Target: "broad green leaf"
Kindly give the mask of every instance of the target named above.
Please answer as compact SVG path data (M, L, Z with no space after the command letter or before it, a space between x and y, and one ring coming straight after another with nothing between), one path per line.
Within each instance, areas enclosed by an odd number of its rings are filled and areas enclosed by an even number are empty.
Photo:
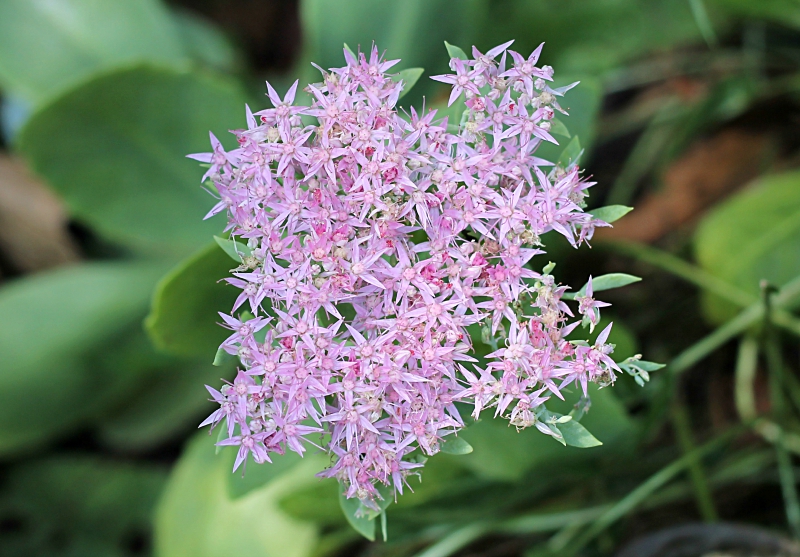
M441 443L440 448L441 452L448 454L459 455L465 455L473 452L473 447L466 441L460 437L452 435L449 436Z
M566 92L563 97L558 97L559 103L570 115L559 114L558 118L567 129L571 137L570 142L566 144L562 141L559 146L545 141L536 151L535 155L551 161L557 161L565 167L579 157L585 164L587 155L591 152L596 134L597 122L604 90L596 79L580 76L568 75L561 77L557 70L554 87L564 86L579 80L580 84ZM550 63L545 49L542 55L543 63Z
M643 280L639 277L623 273L611 273L592 278L592 284L593 292L598 292L623 287ZM581 296L585 295L588 286L588 282L574 295Z
M457 58L463 60L469 59L469 57L464 51L464 50L457 46L451 44L446 41L444 41L445 46L448 54L451 58Z
M318 81L319 73L308 65L313 61L323 68L338 67L344 65L342 44L346 43L354 49L369 52L374 42L380 53L385 52L388 60L402 58L402 67L424 67L432 75L448 73L448 57L442 46L445 39L461 44L473 39L471 30L483 10L483 0L462 0L454 10L451 0L406 0L399 2L364 0L304 0L300 6L301 24L304 31L304 59L297 66L309 72L301 79L301 83ZM419 81L405 101L416 106L425 97L431 98L440 88L437 82L425 79Z
M588 211L591 214L596 218L608 223L612 223L618 220L634 209L623 205L611 205L609 206L602 207Z
M503 418L492 419L490 411L485 413L482 419L460 433L474 448L474 453L458 457L458 463L482 477L493 480L512 481L520 479L527 470L537 465L557 464L563 466L589 458L596 458L597 452L589 452L563 446L557 441L531 427L519 432ZM590 384L591 410L580 420L585 427L593 431L605 445L601 450L605 451L612 450L616 451L627 450L626 445L630 443L634 426L623 407L610 389L599 389ZM546 404L550 409L567 415L578 398L578 390L565 393L566 403L553 398Z
M219 455L215 454L214 440L216 436L200 433L192 439L172 472L157 509L155 524L155 556L160 557L228 557L232 555L271 557L307 557L311 555L317 539L317 527L312 523L293 519L281 511L277 502L288 493L320 481L313 475L325 466L327 459L321 454L308 455L296 466L278 475L261 487L235 500L230 497L227 485L236 451L224 449Z
M581 145L578 135L574 135L562 152L557 161L558 165L564 168L566 168L578 163L584 151Z
M99 72L140 61L150 61L165 64L184 65L188 62L172 19L162 3L156 0L145 0L110 2L106 0L4 0L0 5L0 84L15 95L35 104L40 104ZM120 107L121 117L132 115L127 108Z
M125 549L138 538L145 540L149 538L152 526L152 514L167 476L165 466L126 463L120 460L75 455L23 461L4 471L4 480L0 495L0 520L13 527L4 529L2 536L2 554L6 557L24 557L41 555L62 556L96 556L121 557L132 554Z
M240 469L228 475L228 493L230 498L235 500L253 491L262 487L299 463L303 457L292 451L288 451L283 455L270 455L271 463L257 464L252 459L248 460L245 472ZM223 447L223 450L231 451L234 449ZM219 426L221 430L224 426Z
M424 72L424 68L409 68L400 71L394 79L398 81L404 81L403 89L399 97L402 98L412 89Z
M376 520L365 515L363 506L359 500L355 497L347 499L341 487L339 488L339 500L341 509L348 523L360 534L371 541L375 541Z
M574 420L571 420L564 423L559 423L557 427L563 436L564 441L566 445L581 448L588 448L602 445L602 443L596 438L580 423Z
M137 451L150 450L189 431L219 406L210 402L205 384L219 387L222 378L230 380L234 378L232 361L226 363L225 368L214 367L205 360L183 360L168 357L169 365L164 365L129 390L126 403L118 405L100 421L97 434L104 444L122 451Z
M244 98L236 86L221 77L146 67L138 67L103 75L68 93L35 114L18 134L18 148L29 160L34 168L64 199L75 217L109 239L146 251L185 255L206 244L214 232L222 229L222 216L202 220L216 201L199 184L203 171L196 162L185 158L186 154L211 151L207 130L212 130L222 141L230 143L227 130L244 121Z
M0 390L8 395L0 408L0 453L15 451L53 437L81 423L108 403L106 398L115 395L121 381L130 380L128 368L137 366L142 354L125 353L131 329L145 312L149 293L162 267L138 263L93 263L64 268L8 283L0 291L0 352L3 356L3 364L0 368Z
M759 282L764 279L777 286L781 286L800 273L800 172L791 172L762 178L744 191L733 196L708 213L699 226L695 236L695 251L698 262L708 272L755 296L760 292ZM714 322L723 322L736 314L740 309L711 295L705 294L703 300L707 316Z
M551 122L551 126L550 130L551 134L561 135L567 138L571 138L571 135L567 128L561 120L557 118L553 118L550 122Z
M172 13L174 23L179 37L187 55L204 65L217 70L230 72L241 68L243 64L241 53L234 46L229 39L214 23L186 10L178 10Z
M243 260L243 257L246 257L252 254L252 249L245 244L231 239L222 238L218 236L214 236L214 239L219 246L235 261L240 264Z
M232 265L231 258L217 244L213 243L181 263L161 279L153 294L151 310L145 322L145 327L151 339L159 349L172 354L190 356L205 356L210 362L220 344L230 333L218 324L221 320L217 312L230 312L240 291L220 280L228 275Z

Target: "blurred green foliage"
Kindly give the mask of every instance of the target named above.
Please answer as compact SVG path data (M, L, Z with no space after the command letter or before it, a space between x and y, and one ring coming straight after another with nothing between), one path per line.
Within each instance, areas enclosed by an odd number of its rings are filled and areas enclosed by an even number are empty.
M249 463L246 478L231 474L233 450L214 451L214 435L193 436L172 470L131 457L130 462L76 454L58 444L62 439L90 439L101 450L128 457L181 441L210 407L202 385L231 375L231 366L211 366L217 344L226 336L215 314L232 306L234 291L217 282L236 264L211 238L223 228L220 217L202 221L214 199L198 185L202 170L184 155L208 149L208 130L230 146L229 126L244 125L244 100L261 97L236 43L209 22L154 0L6 0L0 2L0 88L7 141L64 201L72 217L106 245L105 259L8 281L0 290L0 392L0 453L7 476L0 490L0 520L18 528L0 529L2 555L119 556L150 554L148 541L157 499L154 552L158 557L252 555L301 557L347 551L355 539L340 510L336 483L312 477L326 462L322 454L286 458L272 467ZM769 23L800 29L800 7L792 0L706 0L707 22L684 0L466 0L456 4L442 0L304 0L299 4L303 41L297 66L277 81L314 81L313 60L323 67L340 65L342 44L367 47L374 41L392 58L404 59L398 69L423 68L425 73L402 104L445 107L441 87L424 77L447 70L444 42L483 49L512 38L523 53L546 41L543 60L556 67L559 84L581 81L565 98L567 134L541 154L554 158L584 148L587 161L602 134L601 108L608 95L655 80L656 67L630 66L650 56L685 49L744 26L757 31ZM475 451L464 455L440 454L427 463L422 481L388 509L390 540L386 554L409 555L441 539L439 556L450 554L482 533L557 534L544 545L551 554L575 554L582 546L574 526L592 525L598 535L622 515L602 515L611 504L630 512L657 481L642 482L676 453L648 454L639 443L666 408L657 398L673 396L669 379L659 380L629 400L651 409L649 420L633 415L610 389L592 393L593 407L581 421L604 445L588 450L565 447L533 431L518 433L504 423L484 418L462 434ZM766 177L707 214L693 239L698 263L709 274L757 298L761 278L782 287L800 274L800 177L794 172ZM775 92L773 84L754 70L722 82L697 106L667 106L624 164L608 202L628 202L642 176L674 159L699 134L738 115ZM706 288L702 303L712 324L724 323L739 311ZM617 320L611 338L623 359L639 351L633 330ZM755 468L725 468L712 481L746 470L752 480L773 462L763 458ZM572 399L550 409L567 414L579 400L575 391ZM673 493L692 494L689 483L674 485ZM523 522L507 522L532 511L543 514ZM695 466L688 458L667 471ZM579 517L558 513L586 509L597 504ZM581 329L573 337L590 338Z

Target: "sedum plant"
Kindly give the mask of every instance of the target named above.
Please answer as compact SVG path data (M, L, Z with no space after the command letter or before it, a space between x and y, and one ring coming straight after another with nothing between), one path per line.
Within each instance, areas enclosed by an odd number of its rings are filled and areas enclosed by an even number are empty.
M611 357L610 324L591 343L566 339L581 322L593 329L605 304L594 299L594 290L627 284L636 278L611 274L589 282L574 296L554 279L552 263L534 272L535 257L544 254L541 236L554 230L576 247L592 238L593 231L625 213L625 208L605 208L595 216L584 209L590 183L581 174L576 154L558 164L536 156L538 146L553 139L560 97L574 85L552 88L553 68L537 66L541 45L528 58L508 49L510 42L482 53L473 47L471 59L449 44L451 74L432 77L452 87L448 105L461 106L455 117L438 117L436 110L402 112L396 106L415 70L391 74L398 60L384 60L375 46L367 53L344 50L345 66L322 72L322 82L306 86L311 104L296 105L297 81L282 98L267 84L271 107L254 113L247 107L247 129L234 130L239 147L227 153L212 133L212 153L189 155L209 166L202 180L220 199L207 216L227 212L229 239L220 242L240 264L225 281L241 291L230 314L220 314L231 334L220 349L242 363L234 381L208 390L220 407L201 424L221 428L218 445L238 447L234 471L251 458L261 464L286 451L322 450L330 455L330 466L318 475L339 480L344 498L356 500L359 513L380 512L437 451L466 452L472 449L456 435L466 426L464 409L476 420L487 411L518 428L534 427L566 444L599 444L576 422L588 402L566 417L549 412L544 403L572 384L586 395L589 381L610 386L620 368ZM624 368L641 380L640 367L626 361Z

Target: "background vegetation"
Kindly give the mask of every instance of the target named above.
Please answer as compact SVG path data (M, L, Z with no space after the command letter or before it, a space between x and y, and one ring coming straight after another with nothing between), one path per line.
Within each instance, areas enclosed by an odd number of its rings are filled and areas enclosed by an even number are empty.
M689 536L699 556L711 536L723 533L748 548L760 540L791 556L797 548L755 530L724 530L719 521L747 523L789 538L800 535L796 458L800 453L800 320L792 311L800 305L800 8L796 0L172 0L0 0L0 355L0 555L15 556L418 556L608 555L645 534L688 522L706 522ZM389 509L389 541L368 543L347 525L339 507L335 483L314 478L323 454L250 469L244 478L229 473L233 454L213 450L214 439L195 427L211 408L202 384L231 376L232 367L211 365L224 332L216 324L216 311L231 307L231 291L213 281L226 275L232 261L211 239L223 228L220 219L201 220L213 201L198 185L202 170L184 154L207 150L208 129L231 144L227 128L244 124L244 104L266 108L263 79L279 84L317 79L310 60L326 67L341 65L341 46L377 44L406 68L423 66L427 76L447 70L444 42L484 49L512 38L526 54L544 40L543 61L555 67L558 81L582 80L564 102L573 114L564 121L586 150L582 162L597 181L589 205L630 204L637 209L596 238L593 249L574 251L554 238L545 242L564 282L579 287L590 273L629 272L645 280L607 294L620 358L637 353L668 364L642 389L627 375L614 388L596 392L584 423L605 445L592 449L565 448L549 438L484 419L463 434L476 451L466 456L439 455L428 462L422 483ZM422 78L402 103L437 105L447 100L442 87ZM630 555L662 555L652 542Z

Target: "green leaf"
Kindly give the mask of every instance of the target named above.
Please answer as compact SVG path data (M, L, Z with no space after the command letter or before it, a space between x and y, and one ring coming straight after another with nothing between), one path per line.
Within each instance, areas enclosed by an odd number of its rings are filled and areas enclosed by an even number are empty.
M218 236L214 236L214 239L219 246L235 261L240 264L243 260L243 257L246 257L252 254L252 249L245 244L231 239L222 238Z
M601 102L603 97L603 88L598 80L584 76L566 75L562 76L557 71L556 80L552 87L564 86L579 80L581 84L566 92L563 97L558 97L559 103L570 115L559 114L559 118L569 132L572 138L566 147L548 142L543 142L536 152L536 156L552 161L557 161L565 167L590 153L594 143Z
M602 207L588 211L591 214L596 218L608 223L612 223L618 220L634 209L633 208L621 205L612 205L608 206Z
M441 443L440 448L441 452L448 454L459 455L465 455L473 452L473 447L466 441L460 437L453 435L448 437Z
M762 178L744 191L733 196L709 212L698 227L694 241L697 261L705 270L756 297L760 294L759 282L763 279L779 287L800 273L800 172L791 172ZM703 294L704 311L712 322L721 323L737 314L739 307L707 293Z
M452 58L458 58L464 60L468 60L469 58L467 54L459 47L451 44L446 41L444 41L448 54Z
M111 2L100 0L7 0L0 3L0 85L15 95L37 105L41 104L97 73L121 66L143 61L182 66L188 62L172 19L160 1L154 0ZM121 119L132 114L127 110L119 106Z
M571 136L567 128L562 121L557 118L550 119L551 125L550 131L552 134L560 135L570 139Z
M209 402L205 384L218 386L222 377L231 381L234 377L232 361L226 362L224 370L213 366L206 361L186 360L167 358L170 365L162 365L144 381L128 390L126 404L119 404L102 419L97 432L100 439L105 445L123 451L141 451L152 450L166 442L179 437L196 426L219 406Z
M209 151L208 130L212 130L224 141L229 141L227 130L244 120L244 97L232 83L218 76L195 73L178 73L171 70L140 67L104 75L67 94L34 115L18 134L18 148L29 160L34 168L64 199L75 217L109 239L144 251L183 255L205 245L214 232L222 229L223 214L205 221L203 217L216 202L199 184L202 173L196 162L185 158L186 154Z
M621 273L611 273L591 278L592 282L593 292L598 292L623 287L641 281L641 278L632 275ZM576 294L576 297L585 295L588 285L588 281Z
M602 443L591 434L585 427L575 420L571 420L564 423L560 423L556 426L562 434L566 445L581 448L588 448L602 445Z
M456 458L460 465L483 478L502 481L515 481L523 477L526 471L535 466L568 466L589 458L597 458L597 451L587 452L568 447L564 447L552 438L531 427L519 432L504 419L492 419L488 415L460 433L474 448L473 453ZM635 426L611 389L599 389L591 383L589 389L592 403L590 411L580 419L584 426L596 432L605 445L602 450L618 453L630 450ZM567 415L579 398L579 389L565 393L566 402L552 398L547 404L549 409Z
M135 370L143 356L139 347L138 354L122 353L133 328L146 310L148 294L163 267L139 263L91 263L64 268L8 283L0 291L0 352L4 355L0 371L0 391L7 394L0 408L0 453L6 453L34 445L68 430L85 421L108 404L107 397L116 396L120 382L130 380L131 366Z
M62 456L44 459L26 460L4 471L4 481L0 497L0 521L20 525L3 533L3 554L7 556L62 555L120 556L129 554L121 548L130 547L133 537L150 538L152 514L166 479L166 467L85 456Z
M195 60L210 68L230 72L240 69L243 65L242 55L225 34L210 21L189 11L180 9L172 13L174 23L180 39L187 54Z
M303 458L295 452L288 451L283 455L274 454L269 456L273 463L258 464L249 458L245 472L241 468L236 472L232 473L227 476L228 493L230 498L234 500L246 495L252 491L261 488L300 462ZM233 449L227 448L228 450L234 453ZM219 426L221 430L224 426ZM227 449L223 446L223 451Z
M279 474L262 486L237 499L232 499L229 494L228 481L236 451L223 450L219 455L215 454L214 437L202 432L194 437L173 469L157 510L155 520L154 554L158 557L228 557L232 555L257 555L261 557L309 557L314 549L318 534L317 527L312 523L291 518L281 511L277 502L287 494L320 481L313 475L326 465L327 459L321 454L307 454L298 465Z
M579 138L576 134L563 150L557 161L558 165L564 168L567 168L574 164L577 164L584 151L581 146Z
M568 336L568 340L572 341L579 340L584 340L593 344L593 336L595 337L613 321L613 325L607 342L616 346L612 355L614 361L620 361L633 356L638 352L638 345L636 336L624 322L617 318L612 319L611 315L608 311L601 313L601 318L595 329L597 334L593 335L588 328L578 327Z
M399 97L400 98L404 97L412 89L424 72L424 68L409 68L400 71L393 79L396 81L403 81L404 83L403 89Z
M364 511L364 507L358 499L354 497L349 499L345 496L343 488L340 485L339 494L339 498L340 506L348 523L360 534L370 541L375 541L375 534L376 522L374 518L370 518Z
M188 356L204 356L211 360L221 342L229 335L228 331L218 324L220 320L218 312L230 312L240 291L219 280L229 275L231 264L230 257L214 243L182 262L160 280L153 294L151 310L145 322L145 327L154 344L161 350L172 354Z

